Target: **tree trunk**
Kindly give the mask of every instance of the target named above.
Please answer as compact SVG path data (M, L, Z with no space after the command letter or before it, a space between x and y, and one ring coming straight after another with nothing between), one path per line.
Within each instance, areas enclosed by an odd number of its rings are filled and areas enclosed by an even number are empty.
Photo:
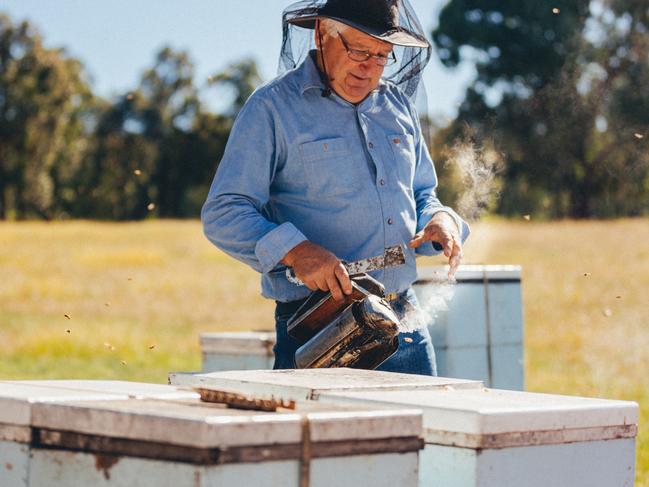
M6 205L6 197L5 192L6 192L4 179L4 175L0 175L0 220L5 221L7 216Z
M584 171L584 177L579 181L571 191L571 216L578 219L586 219L592 217L592 211L590 199L590 195L593 194L595 179L592 166L588 161L587 155L586 142L587 138L585 136L580 138L574 155L580 160L580 165Z

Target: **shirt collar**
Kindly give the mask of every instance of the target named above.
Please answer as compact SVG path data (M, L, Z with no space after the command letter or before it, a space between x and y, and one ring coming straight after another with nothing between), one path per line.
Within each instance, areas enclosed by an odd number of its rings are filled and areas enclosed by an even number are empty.
M302 65L300 71L300 75L298 82L300 89L302 95L309 89L324 89L324 84L322 80L321 75L316 63L315 58L316 50L310 51Z

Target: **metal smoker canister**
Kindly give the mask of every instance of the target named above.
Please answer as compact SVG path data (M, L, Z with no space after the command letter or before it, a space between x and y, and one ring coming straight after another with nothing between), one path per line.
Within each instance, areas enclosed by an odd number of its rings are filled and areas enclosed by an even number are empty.
M375 295L369 295L360 301L356 301L324 328L298 349L295 355L296 368L319 368L346 367L364 369L374 369L396 352L398 345L399 319L387 302Z

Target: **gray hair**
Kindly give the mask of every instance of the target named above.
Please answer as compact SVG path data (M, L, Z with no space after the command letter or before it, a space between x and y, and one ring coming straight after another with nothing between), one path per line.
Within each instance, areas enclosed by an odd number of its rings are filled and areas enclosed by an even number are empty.
M320 18L320 24L324 30L324 33L330 37L337 38L339 33L345 33L350 27L343 23L332 19L326 18Z

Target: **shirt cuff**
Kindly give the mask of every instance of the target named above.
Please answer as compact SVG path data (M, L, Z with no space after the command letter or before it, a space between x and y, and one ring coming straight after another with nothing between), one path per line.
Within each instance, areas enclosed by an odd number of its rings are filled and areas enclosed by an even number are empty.
M290 222L285 222L275 228L263 236L257 243L255 249L255 253L261 265L262 273L266 273L275 268L288 252L300 243L308 239Z
M417 232L422 230L438 212L444 212L448 214L453 218L457 225L462 243L464 244L470 233L470 229L469 226L455 211L448 207L440 207L432 209L425 210L421 215L418 221ZM428 241L425 242L415 250L417 255L428 256L439 255L443 250L439 244Z

